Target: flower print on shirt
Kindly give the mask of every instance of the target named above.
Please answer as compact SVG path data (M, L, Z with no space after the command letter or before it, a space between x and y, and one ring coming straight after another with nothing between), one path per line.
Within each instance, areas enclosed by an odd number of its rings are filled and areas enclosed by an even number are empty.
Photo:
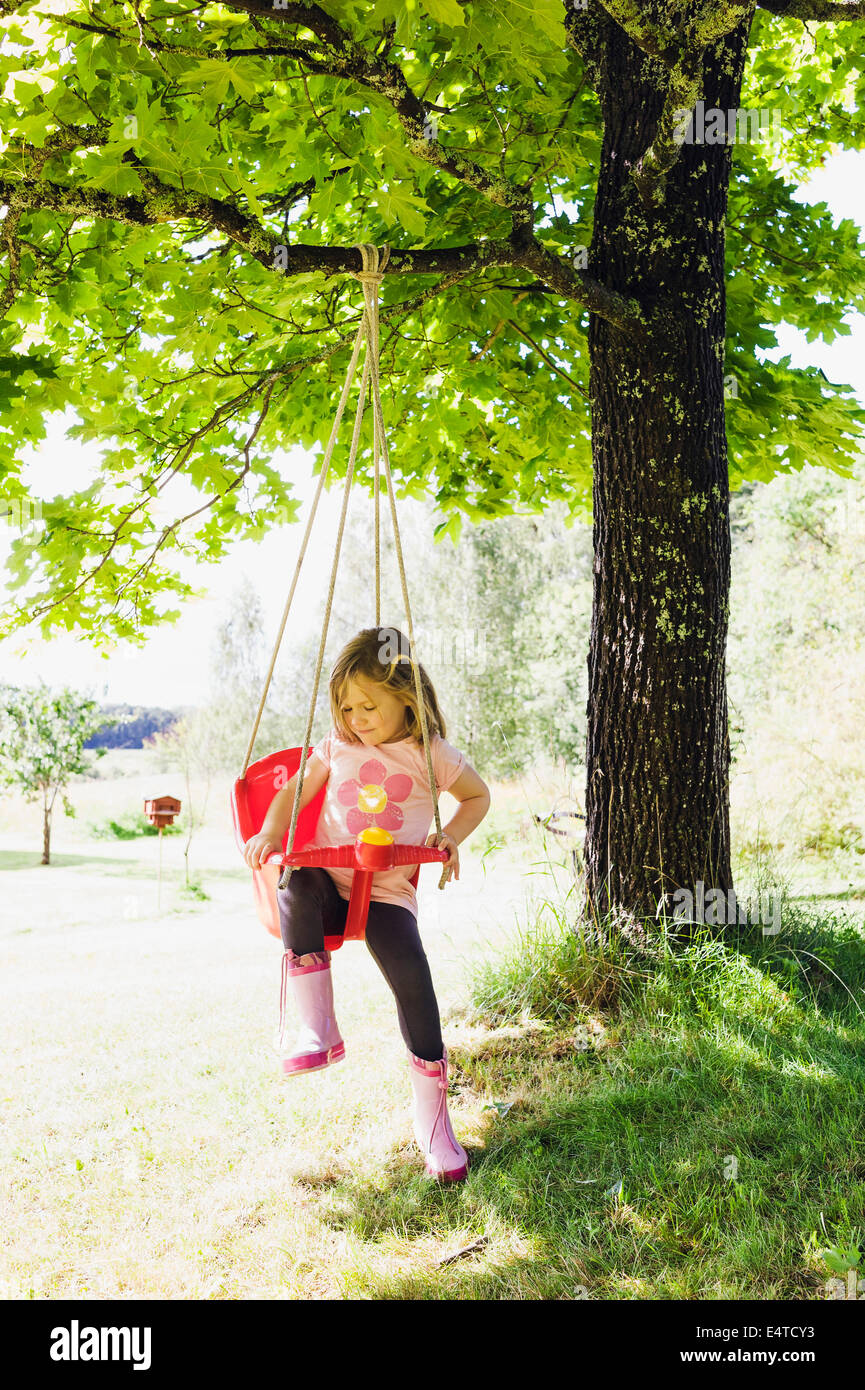
M312 750L328 772L325 795L311 848L341 846L366 828L379 827L392 833L397 843L423 845L432 826L433 808L424 749L421 742L410 737L377 746L363 746L346 739L333 728ZM371 900L405 907L417 918L417 898L414 881L420 871L419 865L402 865L372 874ZM436 733L430 738L430 751L438 796L450 789L466 765L465 755ZM326 869L342 898L348 901L354 881L354 869L333 867Z
M370 758L360 766L357 777L342 782L337 788L337 798L342 805L350 807L345 821L350 834L356 835L365 828L376 826L391 832L398 832L404 823L403 811L397 803L404 802L412 791L412 778L404 773L388 774L386 766L378 759Z

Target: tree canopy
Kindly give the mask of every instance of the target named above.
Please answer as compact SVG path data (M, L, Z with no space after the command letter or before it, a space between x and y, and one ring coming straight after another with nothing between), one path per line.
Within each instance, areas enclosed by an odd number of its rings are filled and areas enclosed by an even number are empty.
M177 552L216 562L233 543L297 516L297 501L273 456L289 445L324 446L363 299L348 272L359 268L358 241L392 247L381 295L383 392L394 474L407 494L433 496L454 539L462 522L539 509L560 498L574 516L591 506L591 464L586 335L590 311L643 335L666 305L625 297L593 279L586 268L602 133L588 38L599 13L610 14L667 75L669 113L701 97L689 78L689 54L727 32L751 8L716 0L701 4L484 0L328 0L320 5L244 0L189 5L158 0L0 0L1 241L6 262L0 287L0 420L4 497L27 498L22 455L43 440L51 413L72 411L68 439L103 443L101 470L85 488L41 499L41 517L13 538L7 634L36 619L42 633L80 628L98 643L142 637L194 588L176 573ZM863 149L862 3L768 0L753 12L743 104L776 114L769 139L735 143L727 228L727 431L732 485L817 463L846 472L861 441L865 416L848 385L828 382L820 370L764 360L783 321L827 342L848 331L847 313L865 308L865 269L857 225L795 198L796 185L838 148ZM660 137L634 177L658 197L669 152ZM180 495L167 522L179 477L195 489L193 506ZM359 476L372 474L368 448Z

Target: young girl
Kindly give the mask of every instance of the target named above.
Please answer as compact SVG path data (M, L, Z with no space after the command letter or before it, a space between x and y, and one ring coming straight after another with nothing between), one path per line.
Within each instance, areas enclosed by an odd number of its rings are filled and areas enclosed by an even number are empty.
M438 845L450 852L445 869L459 879L458 845L481 822L490 806L490 790L460 752L445 740L446 727L429 676L418 662L437 796L447 789L461 804L440 837L428 833L433 813L412 662L405 654L388 662L386 644L378 635L396 636L398 652L408 651L408 642L396 629L364 629L344 648L331 672L329 690L333 728L313 750L305 771L300 810L328 783L314 839L305 848L351 843L369 825L390 831L397 843ZM430 1177L453 1181L466 1177L469 1158L453 1134L447 1109L447 1057L429 965L418 931L416 895L410 881L416 864L374 873L365 940L395 997L400 1030L407 1048L414 1093L413 1129ZM278 891L283 953L282 1011L288 978L303 1027L293 1050L282 1052L283 1073L318 1070L344 1058L345 1048L334 1016L330 953L324 950L324 935L342 935L354 871L304 866L293 870L286 888ZM297 775L273 798L260 833L245 843L246 864L257 869L270 852L279 852L291 821Z

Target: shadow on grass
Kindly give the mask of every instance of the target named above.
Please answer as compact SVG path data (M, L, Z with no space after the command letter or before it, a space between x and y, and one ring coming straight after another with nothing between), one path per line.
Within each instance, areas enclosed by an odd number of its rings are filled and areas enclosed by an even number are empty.
M52 853L49 865L42 865L40 852L0 851L0 872L18 870L41 869L48 875L52 869L78 868L97 869L107 877L139 876L149 878L155 874L157 850L154 846L152 857L110 857L98 854L78 853ZM237 868L214 867L196 868L196 875L204 879L242 882L251 878L251 872L241 862ZM163 865L163 880L167 883L183 877L183 866Z
M810 903L837 902L855 902L860 900L865 902L865 887L851 887L835 892L790 894L790 901L799 904L806 905Z
M366 1258L339 1278L344 1296L383 1300L825 1299L832 1273L817 1252L831 1243L858 1245L863 1232L850 1224L865 1208L865 1162L861 1140L861 1096L865 1080L865 1030L859 998L865 975L865 942L848 935L831 958L848 970L856 1000L823 968L817 979L804 972L784 979L764 942L756 945L757 961L735 951L699 970L668 962L668 976L648 982L645 994L604 1017L589 1046L577 1051L572 1031L581 1014L548 1023L536 1019L479 1032L470 1042L449 1044L451 1095L475 1113L468 1179L454 1185L429 1181L411 1137L383 1157L375 1178L330 1171L316 1215L322 1222L363 1241ZM440 1268L441 1260L482 1238L489 1242ZM451 1110L458 1138L465 1129L457 1107ZM819 946L817 929L799 937ZM501 1114L480 1108L498 1103Z
M46 865L41 863L41 855L38 850L31 853L19 851L0 851L0 871L4 871L41 868L48 874L54 868L66 868L98 865L111 874L128 872L131 866L149 870L151 866L143 860L131 859L118 859L90 854L52 853L50 863Z

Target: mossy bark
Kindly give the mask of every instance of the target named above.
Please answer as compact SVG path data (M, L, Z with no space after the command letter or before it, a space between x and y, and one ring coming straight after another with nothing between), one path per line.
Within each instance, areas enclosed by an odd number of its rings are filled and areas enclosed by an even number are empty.
M641 196L630 174L651 143L663 105L665 70L611 22L605 26L600 93L605 126L589 271L613 290L651 306L649 344L592 314L589 328L590 379L593 431L595 573L590 651L587 754L587 889L590 905L654 916L661 896L684 886L731 887L728 779L729 749L725 673L730 564L728 469L724 419L724 226L732 145L684 143L656 206ZM705 52L704 104L726 111L738 106L749 24L745 23Z

